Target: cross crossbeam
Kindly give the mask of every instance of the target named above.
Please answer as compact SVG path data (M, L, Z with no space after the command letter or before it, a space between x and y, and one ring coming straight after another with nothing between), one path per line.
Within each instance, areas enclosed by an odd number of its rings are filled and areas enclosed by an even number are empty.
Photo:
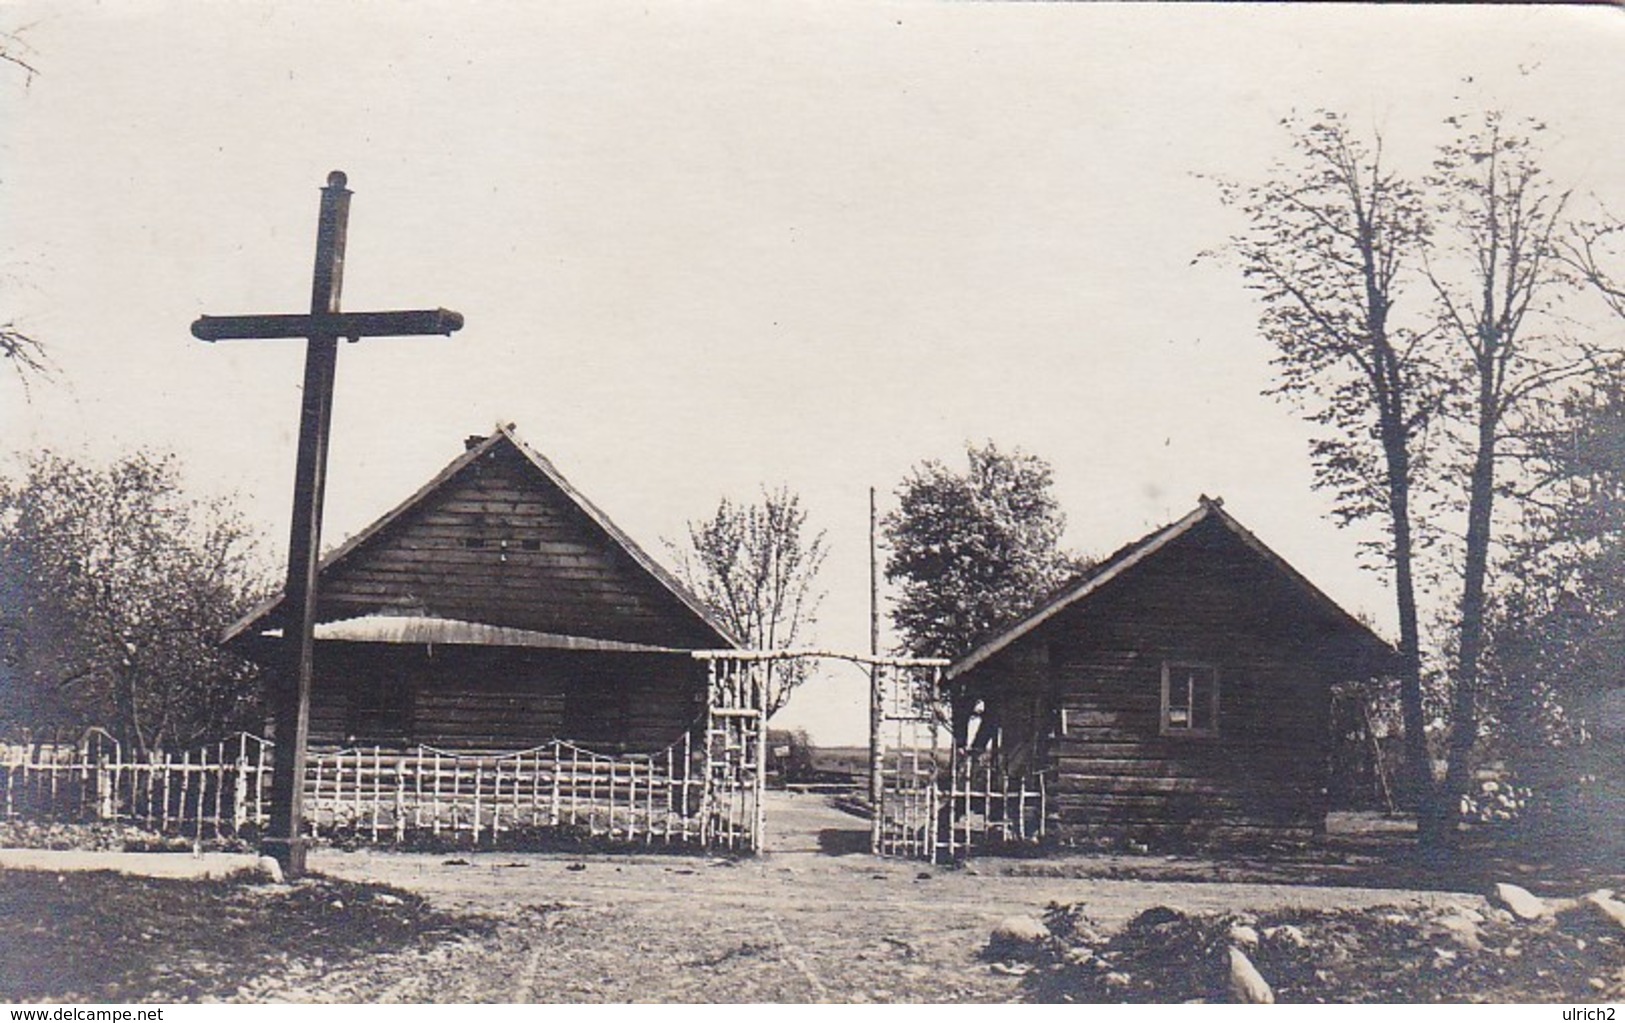
M341 313L339 308L350 196L345 174L334 170L322 190L310 313L200 317L192 326L192 334L203 341L307 338L287 571L283 607L285 656L272 674L270 693L276 725L270 824L262 843L263 852L276 858L289 878L305 872L302 801L313 668L320 537L338 338L451 334L463 326L462 315L445 309L387 312Z
M363 337L431 335L449 335L463 327L461 314L442 308L431 310L313 314L275 314L228 316L202 316L192 324L191 332L202 341L249 340L324 337L344 338L354 341Z

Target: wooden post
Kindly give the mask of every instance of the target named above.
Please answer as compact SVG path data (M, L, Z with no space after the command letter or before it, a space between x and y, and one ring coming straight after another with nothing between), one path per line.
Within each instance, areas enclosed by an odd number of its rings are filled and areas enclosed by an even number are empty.
M405 757L396 760L395 781L395 805L394 810L395 840L397 844L404 844L406 828L405 791L405 779L404 775Z
M97 758L96 786L97 790L97 816L99 820L108 821L113 820L112 780L108 758L105 753L100 753Z
M350 822L357 838L359 838L363 827L364 808L362 803L363 787L363 753L359 746L353 750L354 759L352 808Z
M717 677L716 661L707 661L707 704L702 753L702 783L701 804L699 808L700 822L700 842L703 848L708 845L711 817L716 801L715 787L716 783L712 769L712 733L714 726L714 704L719 694L719 681Z
M549 816L549 826L556 827L561 823L560 816L560 777L562 761L562 750L557 739L552 742L551 793Z
M371 837L374 844L378 842L380 827L380 818L382 798L382 767L381 748L375 744L373 752L373 790L371 802Z
M226 766L225 744L223 740L217 747L215 790L215 800L213 818L216 839L222 838L222 831Z
M423 800L422 783L424 760L424 748L420 744L417 748L412 761L414 794L413 803L413 815L414 829L421 832L422 826Z
M877 855L881 853L884 800L882 733L883 725L883 707L881 694L882 668L878 663L870 662L870 761L871 851ZM870 656L877 656L879 644L878 560L876 495L875 487L869 488Z
M350 197L345 174L334 170L322 188L309 316L202 317L192 325L192 334L205 341L299 337L307 339L287 568L280 615L284 638L280 670L273 671L270 692L279 746L273 765L272 819L262 841L263 852L278 859L286 876L295 877L304 872L306 844L302 819L313 659L319 549L338 339L391 334L448 334L462 327L461 316L442 310L401 313L339 313Z
M693 839L692 817L689 810L690 790L692 783L692 729L684 733L682 765L683 769L683 779L680 794L680 818L683 830L683 839L685 843Z
M753 833L751 837L751 850L758 853L762 851L765 831L765 785L767 773L767 756L768 748L767 719L765 711L765 692L759 686L756 691L758 699L756 723L756 759L755 782L753 788L754 810Z
M265 818L264 795L265 767L266 750L269 744L265 741L260 741L256 748L256 761L253 784L254 796L254 819L257 827L261 820Z
M167 752L162 755L162 760L156 765L160 767L161 788L162 794L160 806L160 832L167 832L169 823L171 786L171 756Z
M284 601L284 663L272 695L278 748L273 764L272 819L261 847L279 861L286 876L296 877L304 873L306 848L303 824L303 795L312 684L320 538L338 337L311 334L307 344ZM339 312L350 197L344 174L334 171L322 190L310 307L312 315Z
M441 804L440 800L442 772L441 763L441 753L436 749L434 756L432 823L432 831L437 837L441 829Z
M186 821L186 814L192 776L190 757L190 751L183 751L180 766L180 797L176 812L177 825L180 834L184 836Z
M245 753L240 753L235 765L233 808L233 835L241 834L248 815L248 791L249 767Z
M500 831L501 797L502 770L503 760L499 757L494 760L493 767L493 790L491 802L491 832L493 845L495 843L497 836Z

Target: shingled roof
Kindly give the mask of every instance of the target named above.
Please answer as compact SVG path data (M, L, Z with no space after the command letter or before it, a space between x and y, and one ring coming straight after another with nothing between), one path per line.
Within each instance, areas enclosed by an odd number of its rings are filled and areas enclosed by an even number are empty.
M1317 608L1351 637L1373 664L1392 664L1396 655L1393 647L1345 610L1222 509L1223 500L1202 496L1193 512L1128 544L1062 587L1018 621L979 643L945 670L947 680L958 679L1069 608L1082 606L1117 580L1134 572L1136 568L1206 521L1221 525L1301 591L1309 604Z

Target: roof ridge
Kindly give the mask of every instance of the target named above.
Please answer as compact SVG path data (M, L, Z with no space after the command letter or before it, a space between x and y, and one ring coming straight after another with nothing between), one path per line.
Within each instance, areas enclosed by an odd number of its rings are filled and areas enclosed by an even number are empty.
M1091 570L1036 605L1034 609L957 659L944 674L950 681L971 670L1070 606L1088 596L1207 519L1213 518L1251 549L1305 590L1315 602L1350 627L1366 632L1376 642L1391 648L1389 643L1339 605L1223 509L1223 499L1201 494L1195 509L1179 519L1155 530L1118 549Z
M478 443L473 443L413 493L319 559L318 577L343 561L368 541L378 535L467 467L504 441L513 447L615 544L720 638L733 646L743 645L685 585L649 555L563 476L551 462L519 437L514 423L498 421L492 433ZM274 612L286 598L283 587L224 630L220 642L230 642L242 636Z

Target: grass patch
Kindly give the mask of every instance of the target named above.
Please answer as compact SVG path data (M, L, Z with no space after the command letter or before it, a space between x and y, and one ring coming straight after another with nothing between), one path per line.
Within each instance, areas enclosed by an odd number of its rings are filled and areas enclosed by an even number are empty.
M318 968L374 954L430 944L468 934L488 933L493 924L481 918L456 917L433 910L421 897L395 888L310 876L288 886L266 885L249 876L204 880L140 878L109 872L0 871L0 1001L183 1002L232 997L245 985L264 974L287 968Z

